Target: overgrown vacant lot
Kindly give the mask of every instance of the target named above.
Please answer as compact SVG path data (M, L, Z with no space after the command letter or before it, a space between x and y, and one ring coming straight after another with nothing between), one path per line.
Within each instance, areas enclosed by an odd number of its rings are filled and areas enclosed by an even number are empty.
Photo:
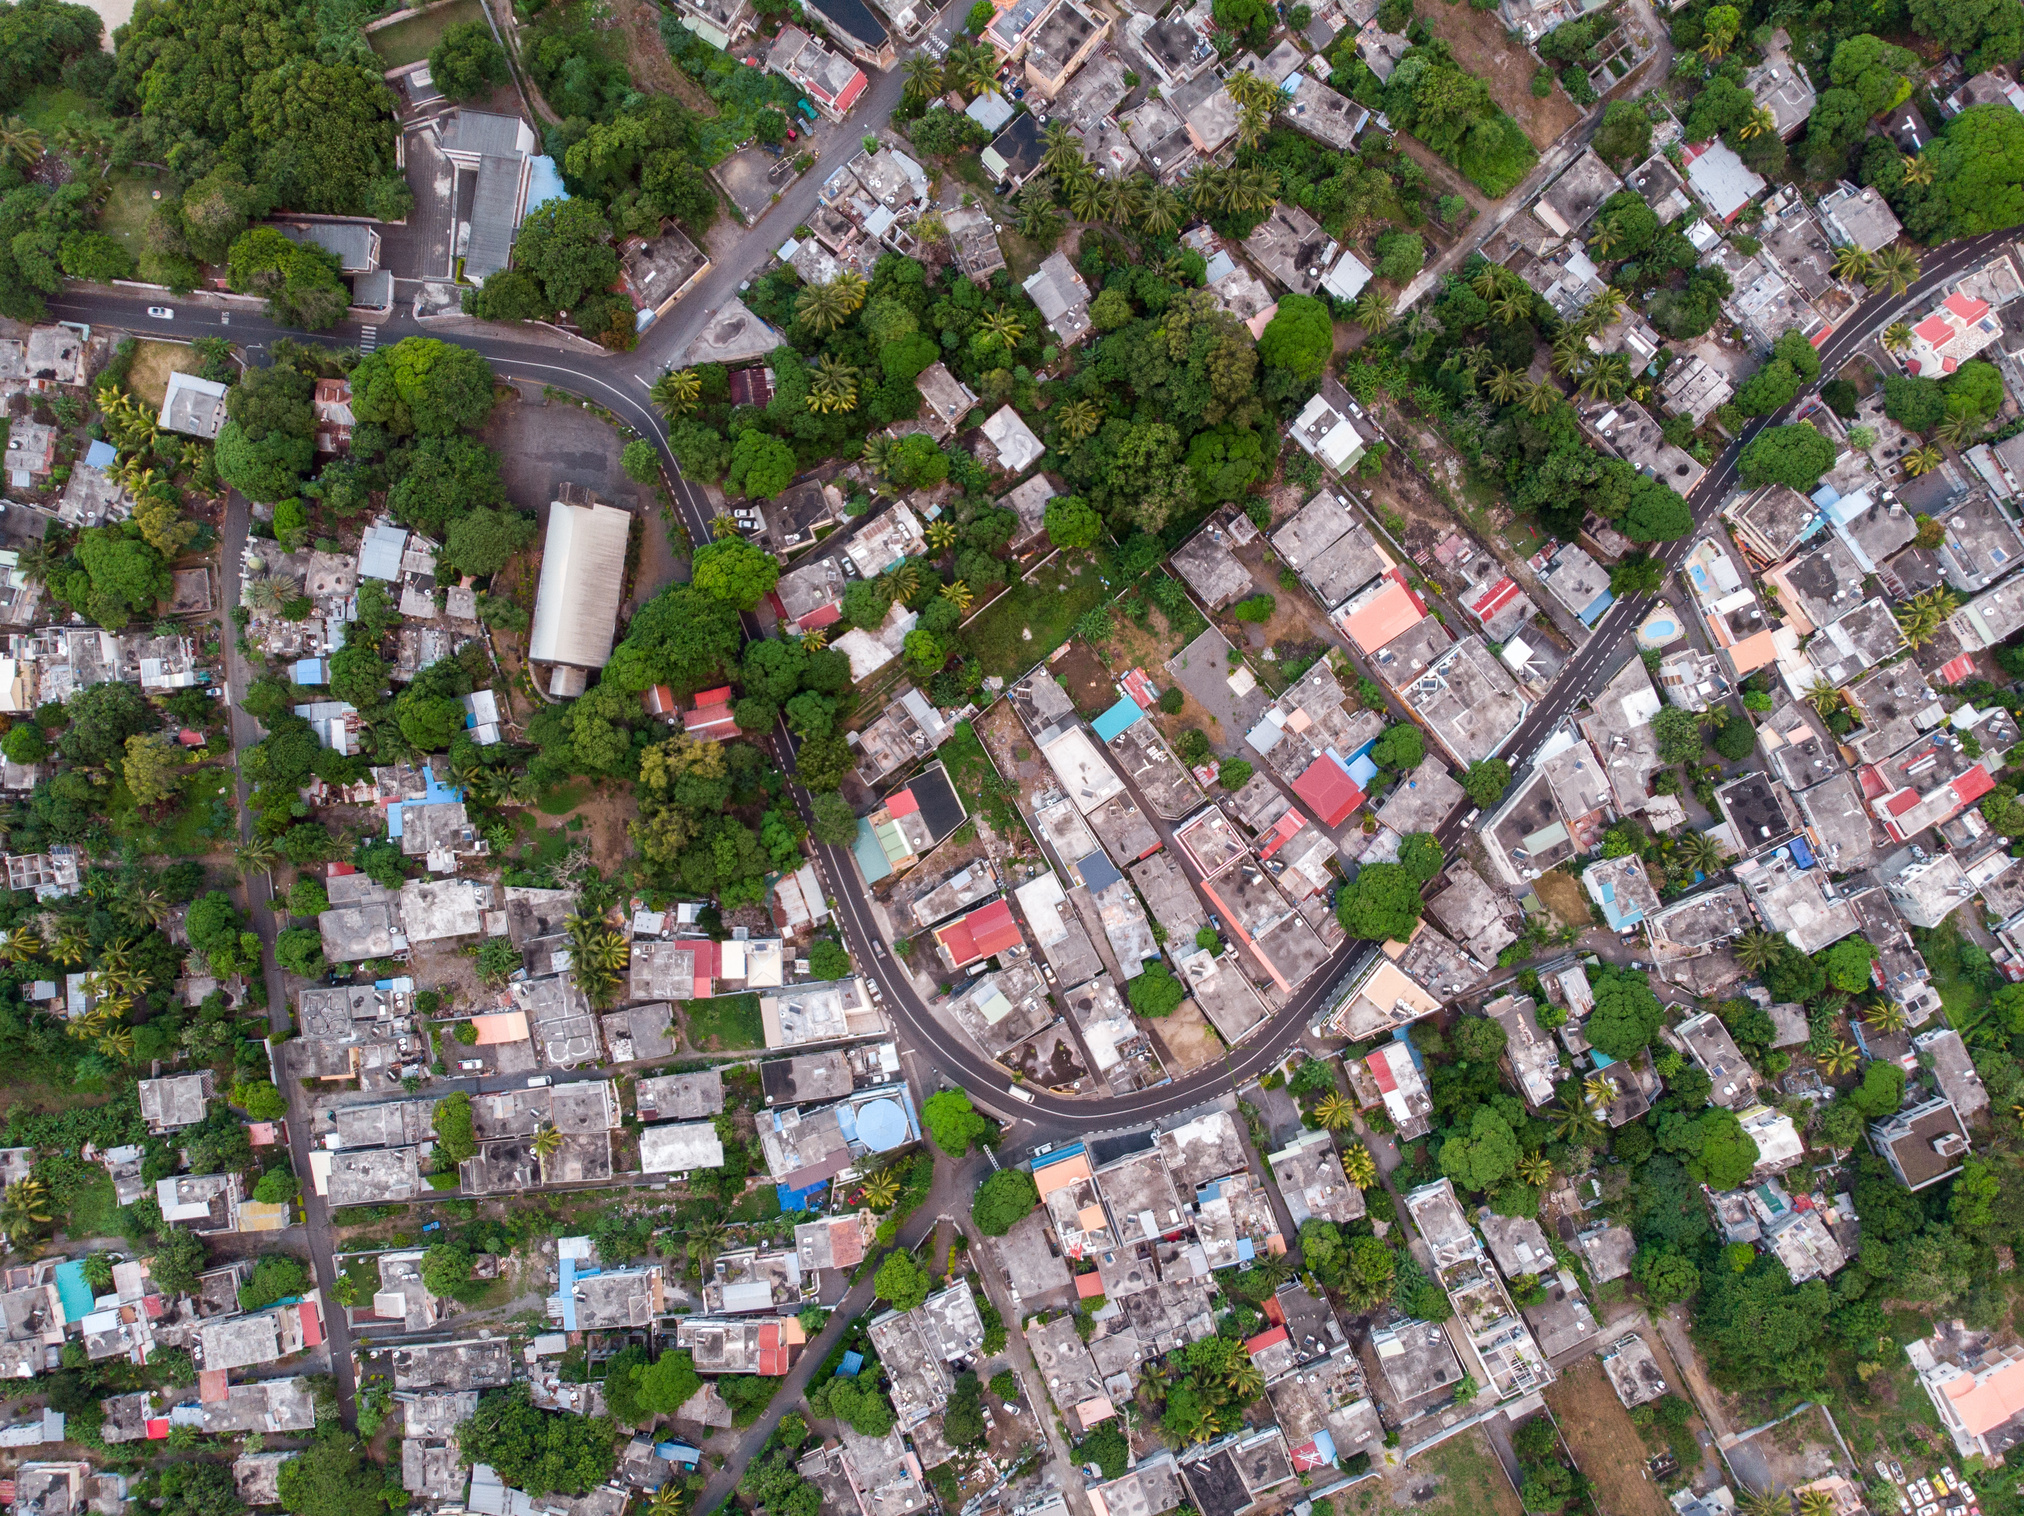
M1545 100L1534 97L1529 83L1539 64L1528 51L1509 42L1497 13L1462 4L1435 4L1420 9L1418 15L1435 35L1452 45L1457 63L1467 72L1483 80L1499 106L1516 120L1534 146L1543 150L1578 121L1582 113L1557 85Z

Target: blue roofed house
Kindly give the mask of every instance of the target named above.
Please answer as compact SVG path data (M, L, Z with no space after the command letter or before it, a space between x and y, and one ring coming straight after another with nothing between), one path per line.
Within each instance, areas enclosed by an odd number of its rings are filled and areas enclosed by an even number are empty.
M1144 717L1145 713L1129 696L1121 698L1110 708L1093 720L1092 726L1099 740L1106 744L1132 724Z
M90 443L83 461L86 466L103 471L111 469L117 463L117 451L111 444L103 440L95 439Z
M1621 933L1636 927L1658 910L1659 901L1641 860L1633 855L1615 858L1607 858L1589 866L1582 874L1582 882L1591 898L1603 912L1610 930Z

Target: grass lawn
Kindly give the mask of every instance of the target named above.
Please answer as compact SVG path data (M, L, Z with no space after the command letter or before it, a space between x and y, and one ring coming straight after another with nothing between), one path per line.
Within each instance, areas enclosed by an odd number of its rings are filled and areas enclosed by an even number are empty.
M360 1305L369 1305L378 1289L380 1280L375 1256L359 1255L342 1259L341 1277L350 1282L355 1302Z
M682 1002L679 1009L692 1047L709 1051L758 1048L764 1045L764 1034L758 999L755 995L745 994Z
M71 1201L65 1227L66 1234L71 1240L122 1235L122 1218L111 1176L102 1175L77 1191Z
M1076 621L1087 611L1110 600L1111 592L1086 554L1064 554L1026 580L1015 583L963 631L986 673L1008 677L1025 672L1068 638Z
M145 224L156 203L152 197L157 186L139 178L122 174L114 178L99 220L99 228L119 239L129 252L138 255ZM187 353L189 349L177 348L178 352Z
M219 767L194 770L186 782L183 807L166 825L147 821L129 807L115 818L115 831L123 837L146 838L153 852L178 857L199 857L211 852L224 840L235 837L231 770Z
M587 781L578 780L559 786L541 797L537 805L543 813L553 816L565 815L580 806L591 795L591 784Z
M762 1222L777 1218L779 1214L779 1203L773 1185L761 1185L746 1192L731 1210L729 1220L743 1222Z
M446 29L459 23L483 19L482 7L474 0L455 5L373 32L367 39L374 52L389 69L425 60Z
M52 132L74 113L98 119L105 119L107 114L103 107L90 97L76 91L60 87L44 87L32 91L16 112L27 126L46 134Z
M1985 992L1962 972L1959 961L1959 951L1962 941L1956 925L1949 921L1926 935L1919 946L1928 966L1932 983L1940 995L1950 1023L1956 1025L1968 1025L1974 1020L1973 1011L1986 997Z

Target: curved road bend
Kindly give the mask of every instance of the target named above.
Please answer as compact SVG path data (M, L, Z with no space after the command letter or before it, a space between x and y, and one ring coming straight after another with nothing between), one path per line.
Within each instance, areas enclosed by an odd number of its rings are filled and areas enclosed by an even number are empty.
M1238 1087L1274 1062L1315 1015L1362 945L1347 943L1223 1065L1163 1086L1098 1103L1015 1089L1008 1073L939 1022L887 954L847 850L813 843L826 866L842 929L862 970L873 979L908 1041L928 1057L931 1068L997 1115L1032 1125L1041 1140L1090 1135L1092 1117L1121 1129L1182 1111ZM598 400L658 445L693 540L708 541L713 510L683 476L646 397L651 374L700 327L708 311L692 303L651 328L646 353L577 355L509 329L455 322L438 331L407 317L386 320L377 329L390 341L409 335L435 335L482 353L508 381L520 376ZM48 303L58 317L184 340L197 335L224 336L253 351L284 337L357 347L365 326L352 322L310 338L250 311L200 296L184 297L175 322L155 324L144 313L152 296L147 292L75 285ZM1611 606L1547 698L1534 708L1507 746L1516 778L1529 769L1529 752L1614 670L1613 649L1648 610L1653 597L1643 596ZM2003 235L1989 234L1942 248L1905 295L1873 294L1862 301L1822 348L1823 372L1834 372L1882 327L2003 243ZM1739 448L1790 411L1752 422L1690 495L1697 531L1711 520L1736 473ZM329 1346L348 1420L354 1415L350 1331L339 1311L328 1322ZM335 1283L328 1209L312 1206L308 1241L326 1300ZM236 547L244 544L245 521L228 516L222 573L227 606L237 599ZM298 1169L306 1172L307 1118L291 1079L291 1132ZM271 947L273 928L263 881L249 881L249 899ZM270 1017L285 1030L286 1002L277 968L269 967ZM1451 852L1466 828L1460 806L1436 831ZM257 740L257 727L235 711L231 725L235 747ZM1692 544L1691 536L1667 545L1660 555L1672 570ZM779 738L792 773L791 743L783 727ZM796 784L796 799L808 819L808 793Z

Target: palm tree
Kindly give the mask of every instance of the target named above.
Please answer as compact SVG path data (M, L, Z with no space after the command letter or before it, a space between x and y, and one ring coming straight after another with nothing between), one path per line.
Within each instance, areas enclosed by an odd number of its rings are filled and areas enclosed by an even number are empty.
M49 1223L54 1213L46 1183L31 1176L8 1186L0 1200L0 1228L11 1240Z
M1554 1170L1550 1162L1541 1153L1533 1152L1520 1157L1516 1165L1516 1176L1526 1184L1542 1188L1551 1182Z
M925 538L931 551L938 556L946 553L953 545L955 538L955 525L945 517L931 523L926 530Z
M1115 225L1122 225L1137 218L1145 202L1146 192L1142 175L1128 179L1108 182L1105 192L1105 217Z
M1157 237L1166 236L1176 229L1182 217L1182 206L1177 196L1165 186L1156 186L1147 195L1139 218L1146 231Z
M1325 1129L1331 1131L1341 1130L1351 1125L1355 1112L1355 1106L1337 1091L1331 1090L1318 1101L1312 1111L1315 1120Z
M1277 199L1281 181L1276 169L1250 167L1239 170L1234 178L1231 192L1236 210L1260 211L1269 207Z
M1564 399L1557 386L1546 380L1542 380L1528 386L1523 402L1528 413L1537 416L1547 414Z
M1007 349L1016 348L1025 337L1025 327L1014 314L1001 309L990 313L981 318L979 325L981 329L1001 342Z
M1947 620L1958 608L1958 598L1949 590L1937 588L1913 597L1894 609L1901 631L1908 645L1916 649L1933 640Z
M1965 447L1981 430L1981 421L1969 412L1956 412L1949 415L1939 428L1937 434L1941 441L1957 449Z
M0 943L0 956L5 956L9 962L21 963L42 955L45 946L41 937L30 927L20 926L11 930Z
M1391 298L1381 290L1372 288L1366 290L1357 300L1352 309L1352 319L1370 335L1374 335L1384 329L1392 320L1393 308Z
M1239 1404L1249 1405L1264 1393L1264 1379L1261 1371L1249 1356L1245 1355L1236 1361L1228 1373L1226 1383Z
M1736 953L1738 961L1749 973L1760 973L1781 959L1787 946L1786 940L1778 934L1762 930L1753 929L1743 933L1737 942Z
M654 1492L645 1508L645 1516L683 1516L687 1498L684 1486L670 1479Z
M829 633L827 627L818 627L802 634L800 641L803 648L810 652L820 651L825 647L829 638Z
M541 783L529 772L520 769L510 776L505 789L505 799L516 807L526 807L535 803L542 791Z
M1915 155L1902 155L1901 164L1905 182L1918 187L1930 184L1934 176L1934 163L1922 152Z
M54 962L73 967L83 963L88 955L90 947L89 937L81 925L74 921L65 921L48 947L48 955ZM159 891L151 892L159 898Z
M812 285L804 289L797 300L795 310L796 318L812 330L823 333L831 332L840 327L847 315L842 305L842 298L834 280L828 283Z
M153 887L138 888L123 896L115 910L136 926L161 927L172 913L172 908L161 890Z
M94 1043L100 1053L123 1063L131 1060L134 1048L134 1035L132 1029L123 1027L103 1032Z
M1901 352L1910 345L1912 338L1911 328L1908 324L1901 321L1888 325L1881 335L1881 343L1889 352L1896 353Z
M1092 175L1085 173L1076 176L1068 184L1066 203L1071 216L1078 221L1092 223L1102 219L1105 203L1104 182Z
M863 306L868 295L868 283L863 275L846 269L831 282L831 287L836 291L844 315L853 314Z
M955 606L959 612L967 612L974 600L973 592L963 579L957 579L941 587L940 595Z
M1520 370L1499 366L1494 368L1485 387L1492 399L1502 403L1514 402L1524 393L1527 383L1524 373Z
M1938 448L1930 444L1923 444L1904 455L1903 462L1906 472L1913 477L1921 476L1940 466L1944 458Z
M701 380L691 368L666 371L652 386L649 397L652 404L670 421L687 414L700 399Z
M1767 107L1760 105L1753 109L1742 125L1738 128L1739 136L1747 140L1770 133L1776 133L1776 115Z
M1589 251L1604 258L1622 241L1621 231L1610 217L1599 217L1584 235Z
M918 53L906 59L902 67L904 79L903 94L906 99L917 104L930 99L941 92L943 84L943 70L941 61L926 53Z
M1048 241L1058 237L1063 225L1053 201L1053 183L1046 175L1040 175L1029 181L1018 198L1019 226L1022 235L1037 240Z
M281 855L273 839L257 835L239 844L234 850L235 861L243 874L249 876L270 874Z
M1858 244L1848 244L1837 249L1832 264L1832 273L1839 279L1849 282L1867 282L1871 267L1870 254Z
M1626 301L1622 292L1612 286L1605 286L1584 305L1581 315L1582 321L1592 323L1592 330L1599 331L1613 323L1626 307Z
M810 410L823 414L832 414L856 409L858 394L858 369L833 354L826 353L814 363L807 405Z
M1559 1099L1547 1112L1556 1137L1570 1143L1588 1143L1604 1135L1604 1126L1594 1107L1585 1098Z
M1867 1012L1865 1022L1886 1036L1904 1030L1908 1022L1903 1007L1893 1001L1886 1001Z
M562 1144L562 1134L550 1123L542 1123L534 1136L533 1147L536 1154L539 1158L545 1159L554 1155Z
M1594 356L1585 339L1585 335L1571 326L1562 331L1556 338L1553 345L1551 362L1553 371L1563 376L1572 375Z
M1378 1183L1378 1175L1374 1159L1365 1145L1358 1141L1351 1141L1342 1149L1341 1160L1345 1176L1349 1182L1361 1190L1370 1188Z
M1589 1075L1583 1082L1582 1099L1593 1108L1600 1110L1616 1099L1616 1091L1609 1078L1599 1071Z
M1591 398L1601 400L1616 400L1627 391L1631 377L1627 360L1620 352L1599 356L1584 372L1578 386L1579 390Z
M8 116L0 125L0 155L17 161L24 167L33 166L45 153L45 140L43 134L29 125L19 116Z
M1814 710L1824 719L1842 706L1842 697L1838 689L1829 681L1822 677L1815 680L1803 697Z
M1823 1489L1810 1488L1798 1492L1798 1507L1800 1516L1834 1516L1836 1508L1832 1495Z
M684 1231L688 1254L697 1260L701 1269L707 1274L709 1261L728 1236L726 1224L720 1219L705 1217L690 1221Z
M1920 265L1916 254L1909 248L1902 245L1893 245L1878 252L1872 261L1872 278L1875 283L1888 285L1894 295L1903 295L1920 274Z
M911 558L901 561L881 577L896 600L910 601L920 589L927 572L921 559Z
M1493 301L1491 309L1494 316L1502 324L1515 324L1530 318L1534 310L1534 296L1528 287L1521 290L1508 290Z
M1817 1060L1827 1074L1837 1077L1853 1071L1860 1063L1860 1054L1855 1046L1843 1040L1835 1040Z
M1045 128L1042 134L1043 144L1042 163L1048 169L1064 177L1080 169L1085 162L1082 142L1067 121L1057 120Z
M1093 434L1101 424L1102 414L1098 407L1089 399L1079 399L1063 403L1056 412L1057 425L1063 436L1072 444L1079 443Z
M255 611L275 611L292 595L293 585L291 580L272 575L261 575L251 579L246 588L246 602Z
M1767 1487L1764 1491L1746 1493L1740 1507L1744 1516L1791 1516L1791 1497L1789 1493L1779 1492Z
M1709 832L1689 831L1679 840L1678 853L1683 863L1703 875L1711 876L1721 868L1729 856L1728 850Z
M889 1168L875 1173L866 1180L863 1187L863 1203L872 1210L881 1211L889 1209L897 1200L900 1188L899 1177Z

